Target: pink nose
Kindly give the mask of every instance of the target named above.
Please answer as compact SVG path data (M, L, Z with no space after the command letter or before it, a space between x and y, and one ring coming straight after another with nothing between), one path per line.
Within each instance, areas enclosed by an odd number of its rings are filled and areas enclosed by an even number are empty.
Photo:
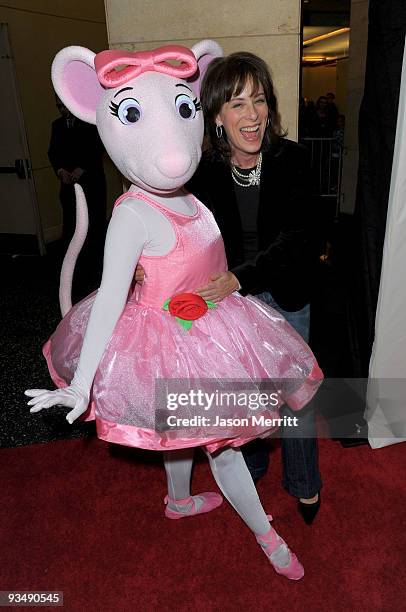
M169 178L179 178L185 175L189 169L191 165L192 161L190 156L182 154L175 154L169 155L164 155L158 158L156 162L158 168L160 172L164 175Z

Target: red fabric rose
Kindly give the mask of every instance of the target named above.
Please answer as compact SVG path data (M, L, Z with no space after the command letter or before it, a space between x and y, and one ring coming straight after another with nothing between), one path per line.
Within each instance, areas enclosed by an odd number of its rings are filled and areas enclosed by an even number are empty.
M208 311L208 306L205 300L199 295L191 293L182 293L171 298L168 304L168 308L171 315L185 320L192 321L196 320L204 315Z

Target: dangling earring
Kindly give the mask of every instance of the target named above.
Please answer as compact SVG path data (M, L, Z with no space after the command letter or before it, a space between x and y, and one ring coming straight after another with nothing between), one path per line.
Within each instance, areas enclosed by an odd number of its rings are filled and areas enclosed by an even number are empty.
M223 126L221 125L217 125L216 123L216 127L215 129L217 138L220 139L223 137Z
M269 115L267 119L266 126L268 129L270 122Z

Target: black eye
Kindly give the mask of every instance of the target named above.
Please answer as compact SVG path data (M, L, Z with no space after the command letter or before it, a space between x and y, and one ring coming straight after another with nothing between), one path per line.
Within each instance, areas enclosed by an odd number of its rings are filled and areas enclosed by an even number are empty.
M123 116L125 116L125 121L130 123L134 123L139 120L140 116L140 109L135 106L128 106L123 113Z
M184 94L179 94L176 98L175 103L178 113L182 118L188 120L193 119L196 115L196 104L188 95Z
M141 115L141 108L137 100L131 98L127 98L123 100L118 105L113 102L111 104L110 109L114 115L118 117L121 122L126 125L134 124L140 119Z

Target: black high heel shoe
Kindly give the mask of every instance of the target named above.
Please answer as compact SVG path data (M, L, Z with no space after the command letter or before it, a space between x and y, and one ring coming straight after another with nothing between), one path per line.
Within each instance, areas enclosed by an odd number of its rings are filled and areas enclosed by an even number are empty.
M298 509L303 519L306 524L311 525L313 522L320 508L321 502L321 496L319 491L318 495L318 499L315 503L307 504L298 500Z

